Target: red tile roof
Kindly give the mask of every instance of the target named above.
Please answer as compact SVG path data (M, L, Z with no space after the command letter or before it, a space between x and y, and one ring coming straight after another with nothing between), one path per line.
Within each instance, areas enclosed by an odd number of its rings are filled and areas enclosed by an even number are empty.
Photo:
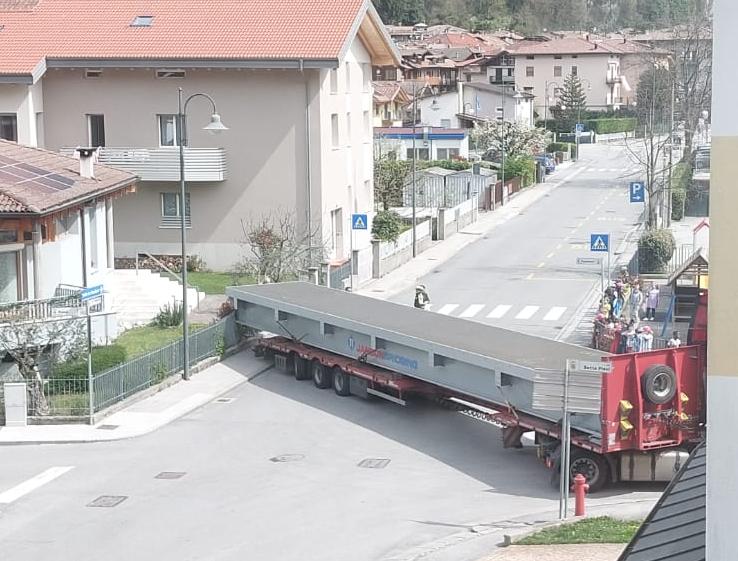
M606 55L620 52L607 45L573 37L557 39L546 41L523 41L510 51L517 55L553 55L576 54L597 54Z
M399 101L402 102L410 101L410 96L408 96L402 88L400 82L384 81L375 81L372 83L374 92L374 101L377 103L388 103L395 100L396 97L400 97Z
M0 140L0 214L21 213L44 215L84 202L93 198L128 189L134 185L137 179L135 175L107 166L95 164L95 179L82 178L79 174L79 162L75 159L44 150L22 146L12 142Z
M32 0L0 0L0 74L27 74L45 59L150 59L311 60L337 59L368 11L374 20L382 25L369 0L108 0L101 2L86 0L40 0L34 8ZM150 27L131 26L135 16L153 16ZM15 4L30 6L27 11L7 10Z

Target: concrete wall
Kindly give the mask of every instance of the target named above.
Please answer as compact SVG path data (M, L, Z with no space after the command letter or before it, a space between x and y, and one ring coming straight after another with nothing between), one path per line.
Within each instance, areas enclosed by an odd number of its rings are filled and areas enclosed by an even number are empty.
M412 230L408 230L399 236L397 242L372 241L373 256L372 277L379 278L412 259ZM416 225L416 249L418 254L424 251L430 247L432 240L431 232L432 230L430 219Z
M599 54L589 54L569 55L562 55L562 59L556 59L551 55L534 55L534 60L527 59L525 55L519 55L515 57L516 66L515 71L517 89L524 90L528 87L532 87L531 93L537 97L534 102L536 111L541 119L543 118L545 87L546 82L549 82L549 97L548 106L555 105L553 81L562 87L566 78L571 72L572 66L577 66L578 75L582 81L587 98L586 103L591 109L604 108L612 103L612 97L620 97L620 86L607 84L608 64L614 63L619 72L620 60L618 55L612 55L604 51ZM534 77L526 77L526 69L529 65L534 67ZM562 73L560 77L554 76L554 66L562 66ZM587 79L591 84L591 89L588 89Z
M477 197L474 197L452 208L443 208L438 210L437 226L436 233L438 240L442 240L447 239L470 224L477 221L478 217L478 209L479 203Z
M459 94L455 91L427 97L418 100L417 104L420 114L421 124L425 126L442 127L444 119L450 121L450 128L461 128L461 124L457 116L458 113L462 113L462 106L459 105ZM431 108L434 101L436 102L435 109Z

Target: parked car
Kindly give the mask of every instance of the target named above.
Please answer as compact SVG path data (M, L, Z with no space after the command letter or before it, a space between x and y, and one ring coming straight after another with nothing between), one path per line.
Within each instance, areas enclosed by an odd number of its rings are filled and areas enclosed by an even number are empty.
M556 168L555 160L548 155L540 155L535 157L535 160L540 163L544 166L547 174L554 172Z

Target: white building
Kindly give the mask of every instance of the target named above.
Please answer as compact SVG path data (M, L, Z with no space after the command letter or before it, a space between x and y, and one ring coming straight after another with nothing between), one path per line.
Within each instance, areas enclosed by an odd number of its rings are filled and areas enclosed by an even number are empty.
M417 126L414 133L411 127L398 127L378 128L374 129L376 149L381 155L392 151L399 160L412 159L413 149L413 137L415 141L416 159L421 160L447 160L460 158L469 159L469 142L467 130L424 126Z

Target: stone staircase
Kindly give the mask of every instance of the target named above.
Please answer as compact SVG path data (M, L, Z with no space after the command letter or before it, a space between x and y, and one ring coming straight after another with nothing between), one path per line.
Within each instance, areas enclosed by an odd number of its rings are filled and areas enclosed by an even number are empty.
M145 269L134 270L122 269L117 269L109 272L105 279L105 289L109 296L112 308L116 313L117 322L120 330L129 329L133 327L148 324L164 305L182 301L182 288L180 283L156 272ZM187 294L188 298L188 308L191 312L206 295L190 287Z

